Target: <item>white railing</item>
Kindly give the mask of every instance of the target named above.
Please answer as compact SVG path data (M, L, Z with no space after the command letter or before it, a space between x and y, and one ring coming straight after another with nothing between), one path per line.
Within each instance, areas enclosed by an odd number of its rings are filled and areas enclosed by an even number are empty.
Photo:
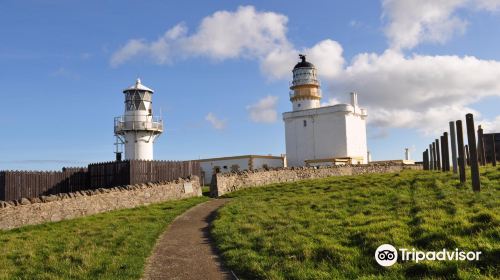
M119 134L128 131L152 131L163 132L163 120L159 117L148 117L148 119L144 121L133 121L127 120L122 116L120 117L116 117L114 123L114 129L115 133Z
M319 80L315 79L294 79L293 81L289 82L289 86L295 86L299 85L312 84L320 86L321 84Z

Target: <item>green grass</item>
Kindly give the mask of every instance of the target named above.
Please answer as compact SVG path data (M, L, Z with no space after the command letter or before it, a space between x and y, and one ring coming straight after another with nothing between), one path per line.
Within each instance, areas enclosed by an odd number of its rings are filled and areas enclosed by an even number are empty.
M153 246L159 236L173 220L177 216L193 206L209 199L203 197L167 202L133 209L121 210L61 222L25 227L8 231L0 231L0 279L141 279L146 259L151 254Z
M444 279L500 279L500 169L489 168L482 170L482 193L472 193L470 183L461 186L456 175L426 171L407 171L395 174L376 174L346 177L337 177L283 184L276 184L265 187L242 190L226 195L233 199L221 209L212 227L212 233L227 265L242 279L396 279L413 278ZM479 262L456 261L410 262L399 262L388 268L381 267L373 260L376 247L387 242L397 247L415 248L425 251L459 248L466 251L483 251Z

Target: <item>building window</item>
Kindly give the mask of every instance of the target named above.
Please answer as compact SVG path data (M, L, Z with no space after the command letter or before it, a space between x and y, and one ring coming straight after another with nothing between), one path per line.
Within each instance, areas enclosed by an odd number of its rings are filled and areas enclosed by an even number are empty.
M306 127L307 125L307 120L303 120L303 126Z
M301 107L301 105L302 104L298 103L298 107Z
M224 170L225 169L229 168L227 166L223 166Z

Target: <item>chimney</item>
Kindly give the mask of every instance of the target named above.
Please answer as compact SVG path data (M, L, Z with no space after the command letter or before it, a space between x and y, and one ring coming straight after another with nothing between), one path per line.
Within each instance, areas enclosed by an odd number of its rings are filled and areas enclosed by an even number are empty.
M357 93L356 92L352 92L350 93L351 101L351 105L354 107L358 107Z

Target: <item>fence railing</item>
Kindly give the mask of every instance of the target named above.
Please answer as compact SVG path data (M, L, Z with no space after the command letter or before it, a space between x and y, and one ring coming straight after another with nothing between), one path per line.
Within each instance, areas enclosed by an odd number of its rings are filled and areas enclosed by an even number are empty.
M122 133L126 131L146 130L149 131L163 131L163 121L158 117L151 117L150 119L142 121L132 121L126 120L122 117L116 117L114 124L114 129L115 133Z

